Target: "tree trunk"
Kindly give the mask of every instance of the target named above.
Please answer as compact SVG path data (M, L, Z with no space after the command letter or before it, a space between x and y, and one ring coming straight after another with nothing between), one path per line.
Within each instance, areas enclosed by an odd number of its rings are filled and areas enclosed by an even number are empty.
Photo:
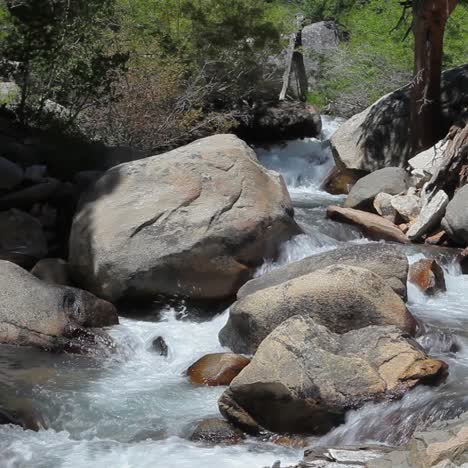
M415 41L415 73L412 92L411 115L411 130L412 148L414 154L430 147L442 137L445 129L442 124L441 101L441 79L444 32L448 18L458 4L458 0L413 0L413 14L414 18L413 29Z

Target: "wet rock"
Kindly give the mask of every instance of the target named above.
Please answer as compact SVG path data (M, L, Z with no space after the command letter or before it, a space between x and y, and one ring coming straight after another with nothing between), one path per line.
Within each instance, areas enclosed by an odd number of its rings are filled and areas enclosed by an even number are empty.
M406 195L399 195L393 196L390 202L392 207L405 222L410 222L415 220L419 215L421 209L420 206L420 199L417 195L408 194Z
M400 397L418 384L438 383L446 375L447 365L441 361L428 358L416 342L407 339L405 334L395 327L370 326L339 335L332 332L309 317L294 316L282 323L262 342L251 362L231 383L219 411L233 424L244 424L246 415L256 422L258 431L262 428L279 433L321 434L343 422L345 413L368 402ZM235 402L231 407L228 401Z
M392 195L382 192L374 198L373 206L375 210L379 215L392 222L392 223L396 223L398 214L394 207L393 207L391 202L393 197Z
M168 355L169 350L168 346L166 342L162 336L158 336L160 337L155 338L152 343L152 348L155 352L164 357L167 357Z
M354 169L364 170L370 172L390 166L406 167L409 159L413 156L409 132L410 126L411 92L412 86L409 84L383 97L363 112L352 117L341 126L330 139L334 150L334 156L338 166ZM443 126L447 130L455 122L461 119L468 103L468 99L464 91L468 86L468 65L464 65L445 71L442 75L442 102Z
M396 195L406 191L409 186L409 178L408 174L404 169L395 167L388 167L376 171L358 180L351 190L345 202L345 207L364 210L371 210L373 201L378 194L382 192L391 195Z
M73 288L47 284L13 263L0 260L0 343L28 346L35 346L40 348L60 351L64 350L77 351L89 349L93 344L101 344L112 343L106 334L91 329L117 324L118 319L115 307L108 302L98 298L87 292Z
M466 248L459 254L458 258L463 275L464 274L468 274L468 248Z
M278 174L268 171L259 164L253 151L242 141L232 135L216 135L164 154L120 165L109 170L84 196L73 223L70 241L70 259L74 280L86 289L109 300L132 299L151 300L161 295L197 300L212 301L231 298L265 258L274 258L282 242L301 231L293 218L293 208L283 180Z
M404 244L409 243L408 239L404 233L393 223L377 215L363 211L350 208L343 208L336 206L329 206L327 210L327 217L338 222L343 222L357 226L368 237L375 240L383 240L396 242Z
M24 175L22 168L16 164L0 156L0 189L10 190L16 187L23 181Z
M234 378L250 363L250 359L243 356L231 353L216 353L207 355L203 357L188 368L187 373L192 383L202 385L214 386L229 385Z
M447 239L447 234L445 230L440 230L434 234L431 235L426 238L425 243L429 245L442 245Z
M303 448L307 447L308 443L307 438L301 436L293 435L279 434L275 434L268 439L268 441L280 446L296 448Z
M37 219L19 210L13 209L5 212L0 212L0 258L12 261L26 267L32 266L40 259L47 255L47 242L43 231L41 225Z
M327 327L335 333L342 334L352 330L373 325L396 325L409 334L415 331L415 320L408 311L402 299L376 274L361 268L344 265L335 265L291 280L282 284L258 291L239 300L230 309L229 319L225 327L220 331L219 338L222 345L230 347L234 352L253 353L264 339L278 326L292 316L297 315L312 317L316 323Z
M47 283L65 286L71 286L71 281L69 275L69 269L68 264L65 260L58 258L48 258L40 260L31 271L32 274L41 280Z
M468 184L457 191L452 200L448 203L446 212L442 224L450 239L463 247L468 246Z
M0 210L7 210L11 208L20 208L24 209L29 208L38 202L44 202L52 198L60 188L60 182L56 180L50 180L50 181L31 186L8 194L0 197Z
M395 245L370 243L364 244L351 245L308 257L304 259L278 268L248 282L237 293L238 300L257 291L286 282L290 280L336 264L348 265L367 269L382 277L393 290L402 297L406 297L406 287L408 271L408 262L407 255L400 246Z
M345 194L349 194L351 187L361 178L367 174L365 172L348 169L342 169L335 166L330 173L326 178L322 185L322 189L329 193L336 195Z
M433 230L438 227L439 224L444 216L449 200L448 196L442 189L434 195L430 201L423 206L418 217L411 226L407 234L408 238L413 241L416 241Z
M239 444L244 438L244 434L238 429L234 427L226 421L220 418L211 418L202 421L197 425L190 438L191 441L201 442L218 445L218 444L229 445Z
M435 259L422 259L410 266L409 273L409 281L419 287L425 294L433 295L437 293L446 291L446 286L444 272L442 268Z
M42 429L47 429L47 424L42 416L34 407L29 400L17 399L12 406L8 403L8 407L3 404L0 404L0 425L9 424L20 426L26 430L38 431Z

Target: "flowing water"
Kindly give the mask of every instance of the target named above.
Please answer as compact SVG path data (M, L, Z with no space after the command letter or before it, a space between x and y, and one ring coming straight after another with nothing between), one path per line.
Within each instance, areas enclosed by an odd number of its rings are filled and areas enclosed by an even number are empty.
M46 418L49 428L36 433L9 426L0 426L0 468L88 468L92 467L117 468L250 468L270 466L279 458L285 467L298 461L303 451L249 439L237 446L210 447L188 441L187 437L196 422L204 418L218 415L217 400L225 388L193 387L184 375L185 368L206 353L223 351L216 336L227 320L228 311L208 321L191 321L188 315L168 308L157 320L121 318L121 324L109 330L120 348L116 355L99 359L65 355L55 355L30 349L22 349L4 346L0 348L0 401L7 399L24 404L31 402ZM414 287L409 286L409 307L421 323L420 343L434 356L444 359L450 366L450 375L446 383L437 388L420 387L400 401L366 406L349 414L346 424L311 444L348 444L373 440L393 444L404 442L415 428L435 419L452 417L468 407L465 391L468 381L468 277L462 276L454 264L446 266L448 291L433 298L427 298ZM368 242L355 229L325 220L326 206L343 202L343 197L329 195L320 190L320 183L333 165L327 139L340 122L333 119L324 119L324 140L309 139L257 149L260 162L284 175L296 209L296 217L306 233L284 244L276 264L266 264L257 271L258 275L278 266L351 242ZM162 335L169 346L169 355L165 358L152 351L152 339ZM409 257L413 262L420 254Z

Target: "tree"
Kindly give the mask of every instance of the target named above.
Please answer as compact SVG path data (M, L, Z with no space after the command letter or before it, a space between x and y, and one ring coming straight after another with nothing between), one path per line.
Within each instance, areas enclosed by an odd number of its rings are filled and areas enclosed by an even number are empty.
M124 67L127 59L126 55L112 50L114 0L6 0L3 7L6 18L0 50L2 56L6 58L3 68L14 68L10 70L21 90L20 100L17 111L21 123L41 123L45 114L55 112L57 108L62 109L58 104L66 107L59 117L69 123L73 122L80 112L101 96L109 93L109 88L113 80L113 72Z
M415 43L415 59L411 109L411 135L413 152L415 153L428 148L443 136L444 130L442 123L441 96L441 79L444 35L447 22L457 5L459 0L410 0L404 3L405 9L411 9L413 17L412 27Z

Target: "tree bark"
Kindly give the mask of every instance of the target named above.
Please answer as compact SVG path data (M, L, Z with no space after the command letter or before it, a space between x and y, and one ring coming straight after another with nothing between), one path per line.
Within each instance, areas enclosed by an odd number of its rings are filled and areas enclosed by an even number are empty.
M442 137L444 133L442 122L441 99L441 79L444 35L447 20L457 5L459 0L413 0L413 32L415 40L415 67L412 93L411 114L411 130L412 148L414 154L430 147Z

